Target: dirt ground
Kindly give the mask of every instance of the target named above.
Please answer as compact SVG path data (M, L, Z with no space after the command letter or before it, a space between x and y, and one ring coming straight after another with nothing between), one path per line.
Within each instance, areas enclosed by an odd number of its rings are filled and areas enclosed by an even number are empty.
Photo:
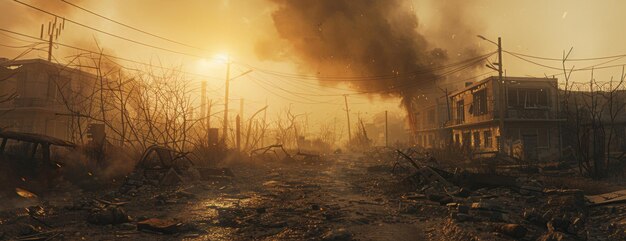
M410 172L391 174L393 162L360 155L332 155L317 161L265 161L233 162L225 165L234 172L234 178L192 182L171 187L157 187L145 185L122 194L118 187L94 192L84 192L66 186L42 197L26 199L18 196L4 196L0 215L0 240L619 240L626 231L626 208L622 205L589 209L567 192L553 194L512 191L506 188L478 188L466 195L454 194L438 199L435 186L407 183ZM175 228L158 230L140 228L141 222L153 218L172 224ZM123 217L121 221L98 220L103 209L108 216ZM502 226L513 223L524 231L522 236L520 230L502 231ZM573 220L564 228L557 221L562 219ZM538 211L540 218L533 216Z

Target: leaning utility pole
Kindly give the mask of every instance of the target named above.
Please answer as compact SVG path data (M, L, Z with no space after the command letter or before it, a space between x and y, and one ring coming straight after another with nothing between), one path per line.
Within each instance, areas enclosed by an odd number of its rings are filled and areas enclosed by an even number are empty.
M61 20L63 21L57 25L57 18L56 16L54 22L49 22L48 25L48 33L47 31L48 39L48 61L51 61L52 55L53 40L58 40L59 37L61 32L64 28L65 19ZM44 40L44 24L41 25L40 35L40 39Z
M346 110L347 120L348 131L349 139L348 141L352 140L351 135L350 120L348 104L347 99L347 95L344 95L345 105Z
M499 80L501 88L500 99L499 123L500 135L499 147L500 151L502 151L505 135L505 123L504 125L506 102L506 84L503 78L503 73L502 52L501 37L498 37L498 43L497 41L498 49L498 64L497 62L498 68Z
M507 105L506 92L506 84L503 78L503 71L502 50L501 37L498 37L497 43L490 40L481 35L476 36L481 39L491 43L497 46L498 50L498 63L492 63L487 64L487 67L494 70L497 70L499 75L498 77L499 87L499 102L497 106L499 107L499 131L498 150L503 152L503 145L505 141L505 124L504 124L506 112ZM499 65L497 69L492 65Z
M227 144L228 122L228 113L229 93L230 72L230 62L228 59L227 66L226 76L225 85L225 90L224 109L223 128L223 132L222 141L225 147Z

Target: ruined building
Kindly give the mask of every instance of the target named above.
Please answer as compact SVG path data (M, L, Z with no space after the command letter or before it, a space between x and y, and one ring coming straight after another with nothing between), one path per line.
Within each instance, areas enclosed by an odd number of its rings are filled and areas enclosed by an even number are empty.
M0 128L21 132L40 134L51 136L64 140L72 140L72 129L87 128L86 120L80 128L75 120L76 114L70 112L68 106L74 107L86 104L94 84L95 77L88 73L72 68L39 59L14 60L0 59L0 96L14 96L10 100L0 103Z
M562 121L558 116L559 110L557 79L545 78L505 77L504 83L500 83L497 77L490 77L478 82L469 84L460 90L449 94L445 97L431 102L429 106L422 108L417 113L414 136L417 145L427 148L455 145L473 153L494 153L500 151L521 159L530 160L535 160L558 154L561 144L559 128Z

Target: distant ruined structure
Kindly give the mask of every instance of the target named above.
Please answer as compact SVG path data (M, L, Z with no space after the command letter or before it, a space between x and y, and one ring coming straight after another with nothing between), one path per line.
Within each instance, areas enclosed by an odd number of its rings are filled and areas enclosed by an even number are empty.
M453 145L475 153L490 153L503 152L509 155L525 160L536 160L557 155L562 146L561 134L559 130L560 124L564 120L558 117L559 107L557 78L504 77L504 83L499 83L498 77L490 77L475 83L469 83L461 90L451 93L444 97L433 100L423 108L416 110L416 118L415 130L413 134L415 144L425 148L441 148Z
M0 104L0 128L20 132L46 135L65 140L72 140L72 129L81 128L85 130L88 124L88 119L84 118L80 127L76 126L76 115L69 112L68 105L75 107L87 103L87 99L95 83L96 77L83 71L40 59L11 60L5 59L0 59L0 95L11 95L15 97L9 101Z

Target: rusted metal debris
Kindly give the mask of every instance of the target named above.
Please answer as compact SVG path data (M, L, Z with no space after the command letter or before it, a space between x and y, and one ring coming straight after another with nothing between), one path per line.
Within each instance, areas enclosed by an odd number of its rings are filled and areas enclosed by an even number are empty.
M590 206L600 206L621 203L626 203L626 190L618 190L620 191L611 192L597 195L593 195L585 196L586 199L590 202Z
M0 130L0 137L2 140L2 145L0 148L0 150L4 150L6 143L7 139L12 139L14 140L34 143L45 145L53 145L71 147L77 147L74 143L66 141L53 137L45 135L30 133L16 132L12 131Z
M8 165L8 170L11 170L12 174L20 175L22 177L30 177L34 179L40 179L47 183L59 174L57 170L64 165L62 160L52 160L51 146L57 146L74 149L77 146L73 143L49 136L37 134L8 131L0 129L0 159L7 159L3 164Z

